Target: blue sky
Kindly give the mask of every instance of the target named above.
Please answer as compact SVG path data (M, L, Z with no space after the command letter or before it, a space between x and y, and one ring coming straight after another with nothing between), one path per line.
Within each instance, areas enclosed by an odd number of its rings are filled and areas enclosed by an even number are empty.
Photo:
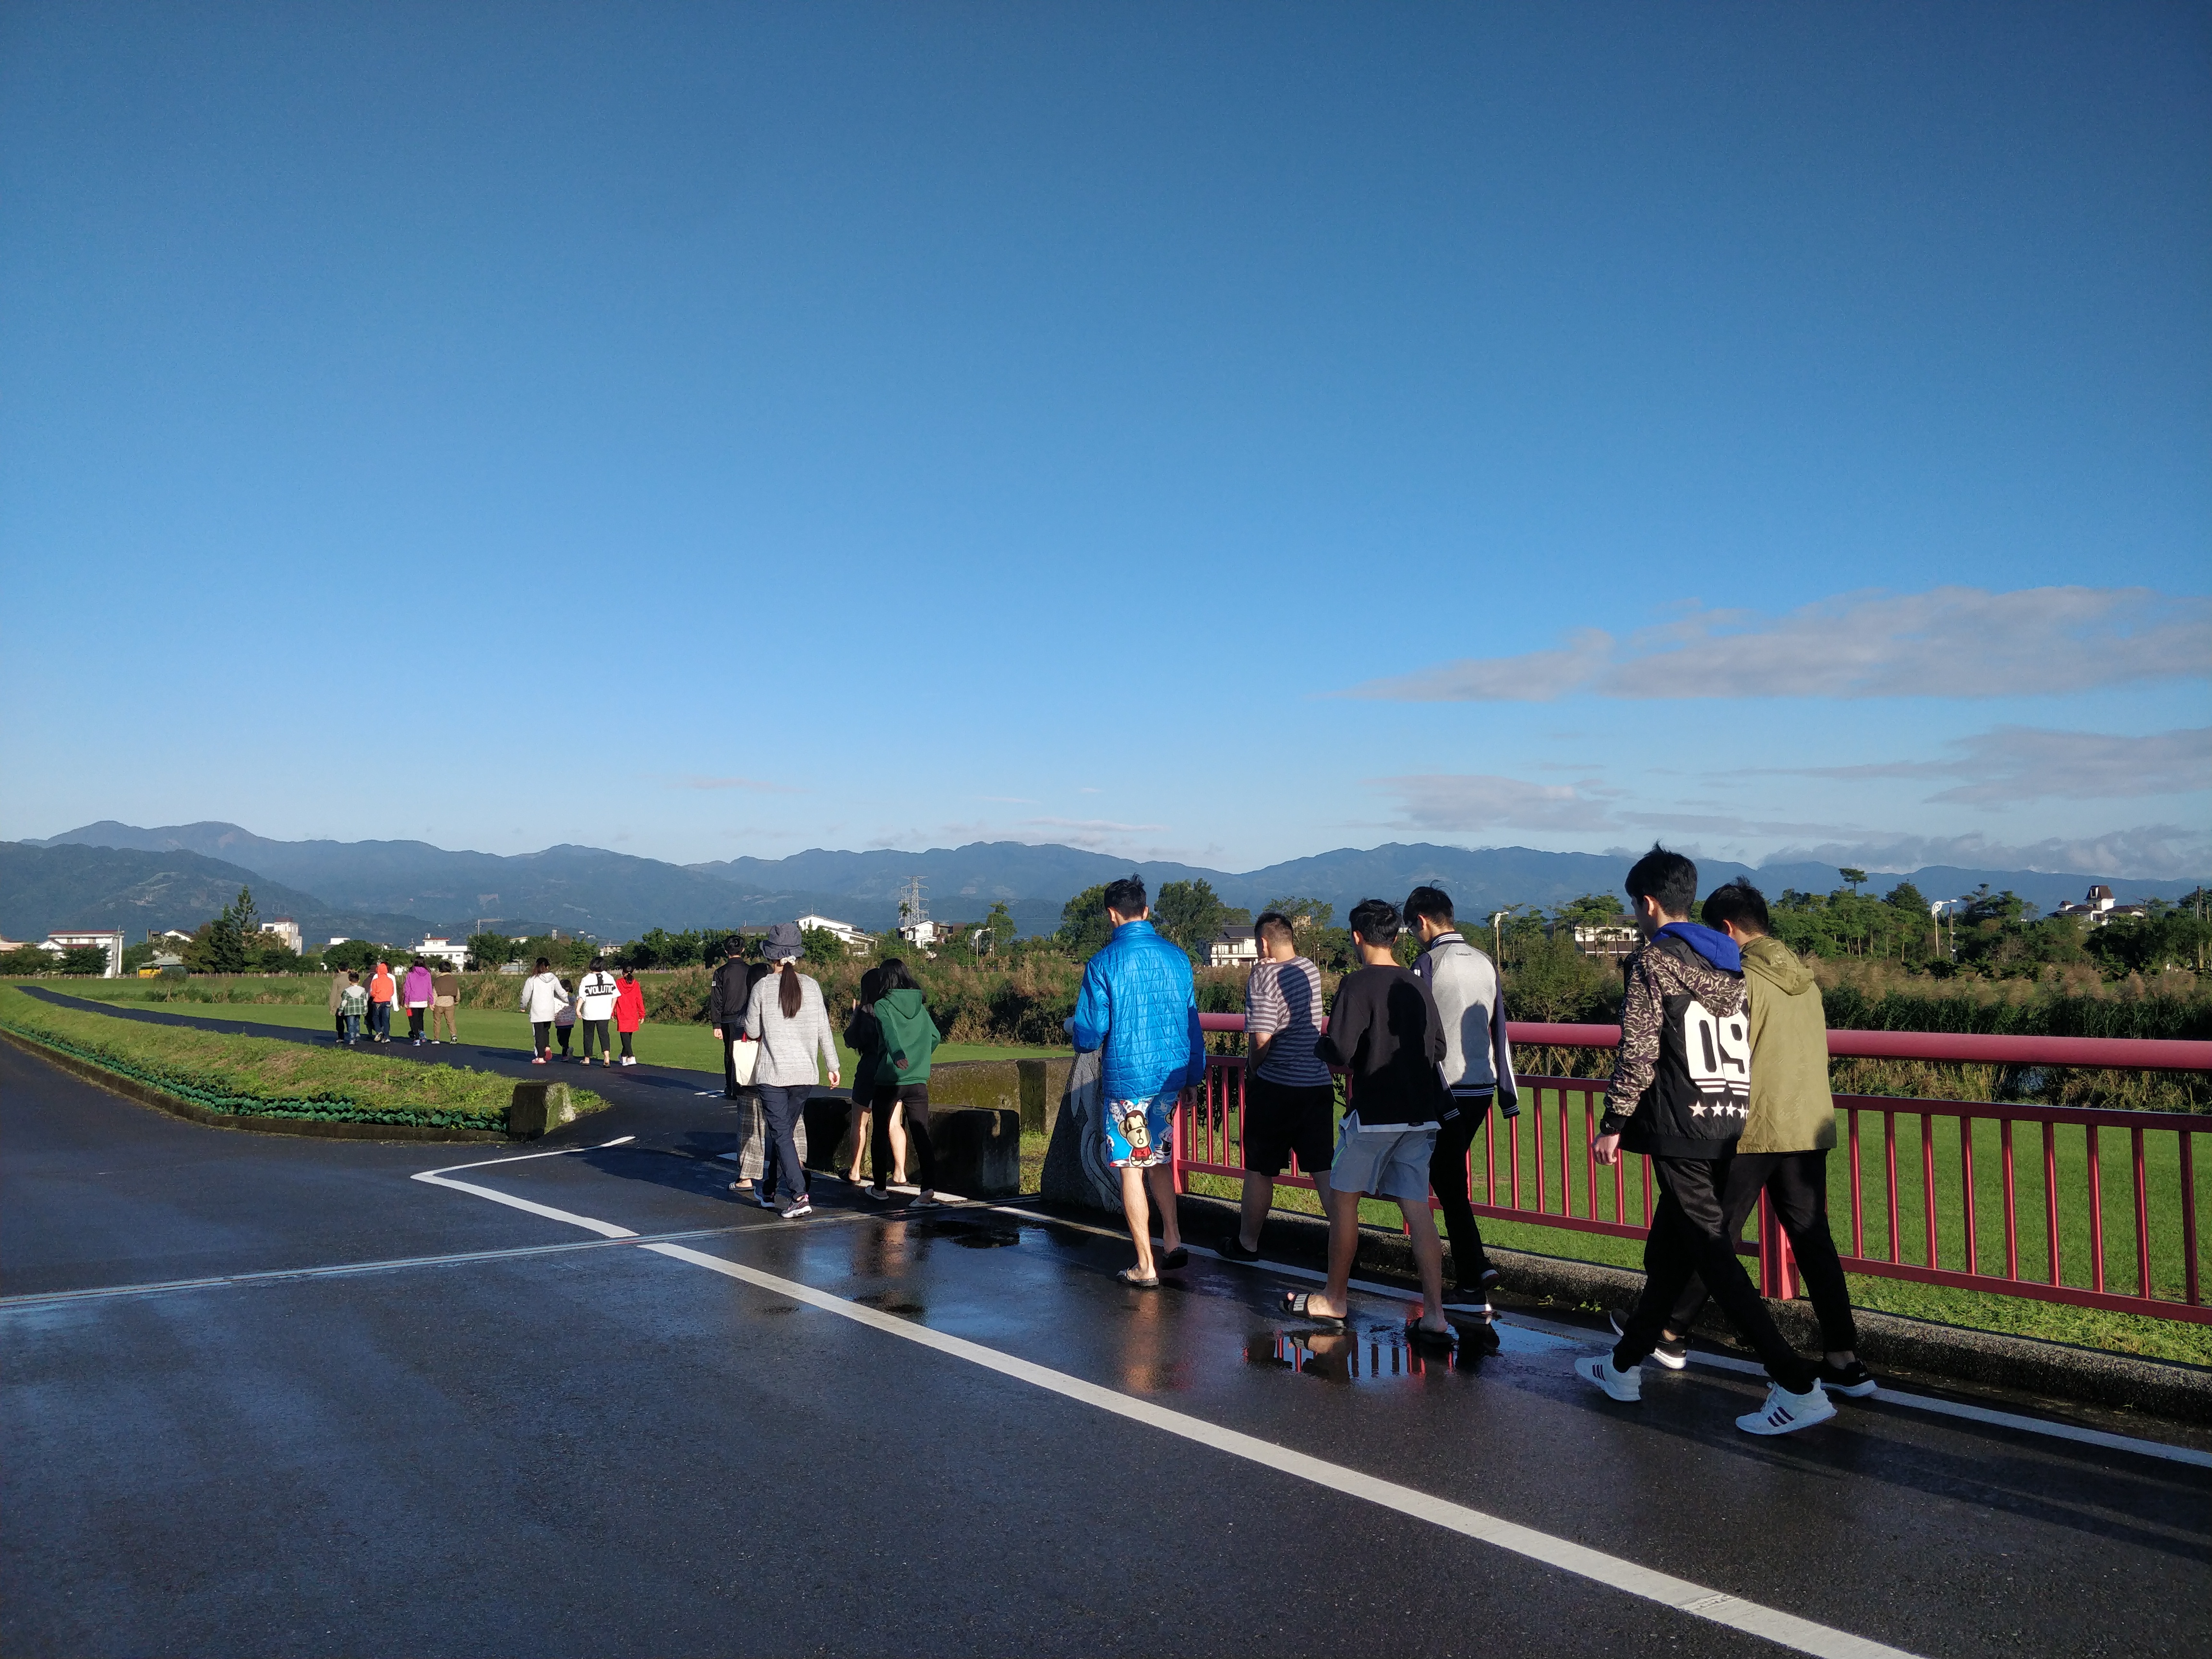
M2004 6L13 6L0 21L0 532L10 665L0 836L222 817L273 836L412 837L503 853L574 841L678 860L1000 838L1054 841L1235 867L1393 838L1591 850L1666 839L1720 857L1811 851L1893 868L1938 860L2154 876L2212 874L2212 9Z

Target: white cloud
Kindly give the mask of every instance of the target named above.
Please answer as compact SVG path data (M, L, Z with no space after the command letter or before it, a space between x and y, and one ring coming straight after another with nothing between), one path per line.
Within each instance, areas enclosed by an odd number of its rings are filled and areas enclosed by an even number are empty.
M2023 845L2008 844L1977 834L1950 837L1878 835L1850 842L1791 848L1768 854L1766 863L1808 860L1887 871L1910 870L1930 865L2010 869L2155 880L2201 879L2212 873L2212 834L2174 825L2157 823L2077 838L2054 837Z
M1940 760L1792 769L1792 775L1852 781L1886 778L1960 779L1960 782L1929 798L1935 802L1996 805L2048 798L2098 799L2185 793L2212 788L2212 727L2186 728L2137 737L2007 726L1948 742L1953 756Z
M1612 827L1606 806L1574 786L1539 784L1507 777L1477 775L1419 775L1365 781L1396 799L1401 820L1407 827L1435 831L1468 831L1496 828L1581 830Z
M2212 676L2212 599L2133 588L2047 587L2005 592L1951 586L1911 596L1866 591L1835 596L1778 617L1693 605L1680 619L1620 639L1598 630L1577 631L1559 648L1505 658L1463 659L1354 687L1344 696L1398 701L1548 701L1577 690L1616 698L1978 696L2062 694L2121 683Z

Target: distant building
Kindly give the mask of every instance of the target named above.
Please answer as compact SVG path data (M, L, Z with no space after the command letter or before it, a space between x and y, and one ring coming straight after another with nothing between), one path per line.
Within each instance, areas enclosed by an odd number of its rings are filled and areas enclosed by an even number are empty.
M137 976L144 978L158 977L168 972L183 973L185 967L183 958L173 953L158 953L137 970Z
M352 941L350 936L332 936L328 939L326 948L348 943Z
M798 917L796 924L802 933L808 931L826 931L836 936L851 954L864 954L872 948L873 940L854 924L817 915L809 915Z
M1233 924L1224 926L1208 945L1208 964L1215 969L1251 965L1258 961L1260 953L1255 929L1251 925Z
M106 952L106 964L103 977L120 977L125 935L119 930L58 930L49 934L43 947L58 955L70 949L88 947L100 948Z
M2109 885L2100 884L2089 887L2082 902L2063 902L2052 912L2053 915L2079 921L2092 927L2101 927L2116 919L2145 916L2148 909L2142 904L2118 904Z
M1633 954L1643 941L1635 926L1625 923L1555 922L1547 925L1547 935L1556 938L1563 927L1570 930L1573 945L1583 956L1618 960Z
M303 951L304 943L301 930L294 919L288 916L279 916L262 923L258 931L262 933L277 935L289 950L296 955Z
M411 947L411 955L435 962L441 962L453 969L459 970L465 967L469 951L465 944L454 942L444 936L433 936L426 938Z

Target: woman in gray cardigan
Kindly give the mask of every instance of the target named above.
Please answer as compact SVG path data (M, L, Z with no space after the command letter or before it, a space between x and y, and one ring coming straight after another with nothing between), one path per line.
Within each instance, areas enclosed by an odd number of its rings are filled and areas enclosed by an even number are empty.
M777 923L770 930L763 955L778 968L752 988L745 1014L745 1031L760 1044L752 1081L761 1099L773 1170L765 1170L757 1188L763 1202L775 1201L784 1219L795 1219L811 1212L793 1133L807 1097L820 1082L817 1056L833 1089L840 1081L839 1056L819 984L798 971L796 964L804 949L799 928L793 923Z

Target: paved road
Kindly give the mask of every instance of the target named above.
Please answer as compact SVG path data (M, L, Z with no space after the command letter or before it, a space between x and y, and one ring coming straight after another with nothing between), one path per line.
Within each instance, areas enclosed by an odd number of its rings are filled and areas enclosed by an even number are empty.
M171 1121L0 1048L0 1650L10 1654L1326 1651L1352 1644L1483 1654L1784 1651L1768 1639L1671 1605L1711 1596L1709 1612L1838 1655L1861 1638L1921 1654L2203 1652L2212 1635L2212 1468L1879 1404L1785 1443L1751 1441L1729 1425L1758 1390L1725 1371L1650 1377L1641 1408L1597 1400L1565 1374L1580 1340L1537 1321L1506 1324L1498 1351L1441 1364L1404 1348L1401 1304L1365 1297L1356 1341L1334 1343L1267 1311L1288 1273L1199 1260L1176 1287L1147 1295L1115 1283L1127 1246L1081 1224L979 1207L925 1218L863 1209L823 1193L814 1220L786 1224L727 1193L722 1103L651 1090L524 1152L286 1140ZM536 1208L410 1177L489 1155L444 1177Z

